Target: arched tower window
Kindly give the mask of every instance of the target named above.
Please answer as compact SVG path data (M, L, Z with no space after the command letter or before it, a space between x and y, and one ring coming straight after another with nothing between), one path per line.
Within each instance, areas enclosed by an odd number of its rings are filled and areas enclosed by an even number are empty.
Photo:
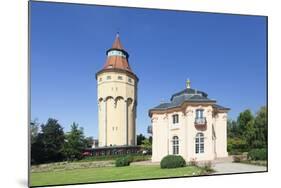
M179 154L179 141L178 136L173 136L172 140L173 152L174 155Z
M195 150L196 154L200 153L204 153L204 134L202 133L197 133L195 140Z

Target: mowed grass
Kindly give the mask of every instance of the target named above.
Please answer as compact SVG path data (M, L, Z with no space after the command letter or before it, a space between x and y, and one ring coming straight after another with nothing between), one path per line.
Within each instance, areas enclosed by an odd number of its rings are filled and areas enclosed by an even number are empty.
M143 179L160 178L169 177L186 176L199 175L203 172L200 168L193 166L171 169L162 169L158 166L146 165L148 166L138 166L116 167L107 167L97 168L79 169L69 170L53 172L35 172L31 174L31 186L55 185L62 184L88 183L93 182L99 182L125 180Z

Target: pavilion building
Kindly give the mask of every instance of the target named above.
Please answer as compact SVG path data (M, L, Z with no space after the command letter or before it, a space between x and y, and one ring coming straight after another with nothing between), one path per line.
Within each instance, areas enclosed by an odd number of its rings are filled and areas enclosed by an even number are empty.
M151 117L153 141L152 146L152 161L154 162L161 161L162 158L167 155L180 155L187 161L193 161L191 160L202 161L213 160L219 158L223 158L228 156L227 147L227 114L230 109L216 104L216 100L209 99L207 93L194 89L190 88L190 82L188 79L186 89L172 95L169 103L162 103L155 107L149 110L149 116Z

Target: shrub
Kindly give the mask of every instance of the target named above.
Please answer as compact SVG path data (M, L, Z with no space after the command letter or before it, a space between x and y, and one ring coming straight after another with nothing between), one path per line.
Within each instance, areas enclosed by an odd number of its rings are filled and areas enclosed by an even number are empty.
M231 154L232 152L236 153L234 152L242 152L247 151L248 146L246 141L245 139L237 138L228 138L227 143L227 151Z
M181 156L173 155L169 155L165 156L161 161L160 164L161 168L175 168L182 167L186 166L186 162Z
M197 162L196 158L191 158L190 163L188 163L192 166L198 166L198 162Z
M128 166L130 165L131 161L130 157L119 157L121 158L117 158L115 162L115 166L117 167Z
M229 151L229 153L227 154L232 155L241 155L242 153L242 152L236 149L234 150Z
M263 148L261 149L253 149L248 152L248 156L247 156L249 160L267 160L267 149Z
M205 162L202 167L205 172L209 173L214 172L214 168L213 170L211 161L207 161L209 162Z
M234 155L233 157L233 161L236 162L241 162L246 160L247 158L247 156L243 155Z

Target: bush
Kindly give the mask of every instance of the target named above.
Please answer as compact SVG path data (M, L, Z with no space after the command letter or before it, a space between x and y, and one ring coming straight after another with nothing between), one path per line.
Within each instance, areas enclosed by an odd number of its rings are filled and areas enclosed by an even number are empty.
M246 161L247 160L247 156L243 155L234 155L233 158L234 163L235 162L239 162Z
M190 159L189 165L194 166L198 166L197 158L191 158L191 161Z
M242 152L247 151L248 146L246 141L245 139L237 138L228 138L227 143L227 150L230 154L233 153Z
M116 159L115 164L116 167L129 166L132 161L132 160L133 159L128 156L124 157L121 157Z
M168 155L166 156L162 159L160 164L161 168L175 168L182 167L186 166L186 162L181 156L173 155Z
M253 149L248 152L248 156L247 156L249 160L256 160L254 161L259 160L267 160L267 149L263 148L261 149Z
M208 173L214 172L214 168L213 170L211 161L208 161L207 163L206 161L202 167L205 172Z

